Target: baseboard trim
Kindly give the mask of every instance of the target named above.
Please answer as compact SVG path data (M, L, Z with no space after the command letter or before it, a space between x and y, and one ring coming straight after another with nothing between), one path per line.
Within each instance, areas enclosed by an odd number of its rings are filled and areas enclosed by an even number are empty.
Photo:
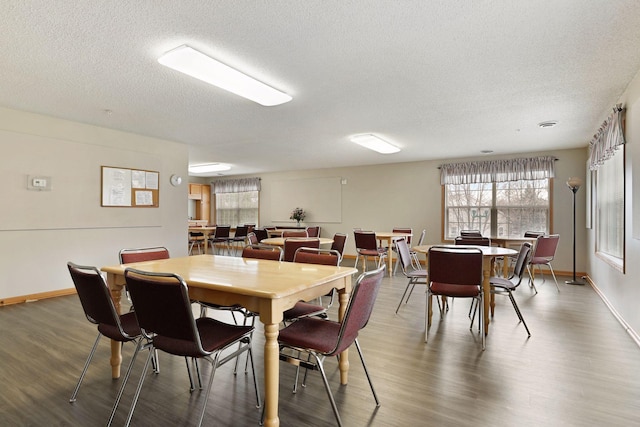
M640 336L630 326L612 305L604 294L596 285L588 275L584 276L587 281L594 290L605 304L613 315L631 337L639 348L640 346Z
M0 306L4 306L9 305L37 301L43 299L53 298L61 296L76 294L76 288L69 288L68 289L64 289L34 294L30 294L26 295L0 299Z

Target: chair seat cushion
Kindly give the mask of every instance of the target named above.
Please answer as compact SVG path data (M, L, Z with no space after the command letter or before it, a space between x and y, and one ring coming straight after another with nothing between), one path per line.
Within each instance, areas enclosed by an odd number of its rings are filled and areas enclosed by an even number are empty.
M386 254L386 248L381 248L376 250L372 249L359 249L357 250L360 255L367 256L378 256Z
M303 317L315 316L321 314L326 313L326 309L322 306L300 301L296 303L294 307L284 312L283 315L284 320L291 320Z
M208 317L197 318L196 323L199 333L202 346L206 353L201 353L192 341L162 336L157 336L152 339L155 347L161 350L174 355L190 357L202 357L226 346L242 338L253 330L253 326L244 326L227 324Z
M454 297L475 297L479 295L480 291L480 287L477 285L464 285L452 284L437 282L431 282L430 289L432 294L438 295L442 295Z
M327 354L333 350L337 343L341 325L338 322L311 317L307 317L299 320L280 330L278 341L282 344L293 347L305 349L312 349L322 353ZM342 351L339 348L338 352Z
M425 278L428 276L428 272L427 271L423 269L418 269L420 270L415 270L407 272L406 275L407 277L412 278Z
M548 258L544 257L532 257L530 261L530 264L548 264L551 262Z
M103 323L98 325L98 331L103 335L116 341L123 342L131 341L141 334L141 331L134 312L129 312L120 316L120 321L124 332L131 338L124 337L115 325L111 325Z
M499 287L505 289L514 290L517 286L510 280L500 277L490 277L490 283L492 286Z

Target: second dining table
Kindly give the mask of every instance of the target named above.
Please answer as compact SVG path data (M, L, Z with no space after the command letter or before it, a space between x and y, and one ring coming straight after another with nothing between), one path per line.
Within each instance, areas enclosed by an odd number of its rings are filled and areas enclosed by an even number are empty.
M285 238L281 237L272 237L265 239L261 240L259 243L274 246L278 246L283 247L284 245ZM330 245L333 243L333 239L329 238L325 238L319 237L319 242L320 246L325 245ZM292 239L298 239L298 237L289 237ZM300 239L306 239L308 238L300 237ZM310 237L309 239L316 239Z
M484 327L485 335L488 334L490 319L489 313L493 308L495 304L491 291L490 278L492 274L494 262L496 258L517 255L518 251L512 249L495 246L458 245L450 245L445 244L441 245L424 245L412 247L414 251L428 255L429 250L432 246L451 247L459 248L462 247L470 247L480 249L483 255L483 279L482 283L484 310ZM504 277L508 277L508 263L504 263ZM428 313L429 319L432 313Z
M120 310L121 295L125 284L124 271L128 267L151 272L175 273L184 279L188 287L190 299L224 305L238 304L257 314L263 324L265 337L264 354L265 426L278 426L279 364L279 348L278 344L279 324L283 318L283 312L292 307L300 300L308 301L326 294L333 289L337 289L339 294L339 320L344 316L352 286L352 275L358 272L356 268L305 264L213 255L198 255L102 267L102 271L107 272L107 279L116 308ZM111 346L112 378L120 377L121 354L120 343L112 341ZM348 383L348 349L341 353L339 365L342 385Z
M383 232L375 231L376 238L380 243L381 247L383 241L387 243L388 252L387 255L387 261L388 265L387 270L390 277L393 275L393 259L392 255L393 241L394 239L401 238L410 239L412 236L412 233L394 232L381 231Z

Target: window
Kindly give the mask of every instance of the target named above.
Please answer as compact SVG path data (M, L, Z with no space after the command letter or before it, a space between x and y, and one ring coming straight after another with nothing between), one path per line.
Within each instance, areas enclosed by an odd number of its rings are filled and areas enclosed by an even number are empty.
M215 195L215 223L220 224L229 225L233 227L244 224L259 224L259 204L260 178L244 178L242 179L221 180L212 182L212 188Z
M614 155L603 163L597 170L596 175L596 253L611 263L615 266L623 267L624 243L624 145L621 149L616 150Z
M620 104L614 108L613 112L601 126L599 130L590 143L589 170L595 171L595 219L596 255L620 271L624 272L624 194L625 190L624 163L624 120L625 108Z
M445 239L452 239L459 235L460 231L467 229L480 230L484 236L506 237L520 237L528 230L549 232L550 226L550 179L537 179L487 183L451 184L444 186L445 196Z
M258 224L259 200L259 191L247 191L249 192L227 193L221 193L215 195L216 224L222 224L234 226L245 224Z

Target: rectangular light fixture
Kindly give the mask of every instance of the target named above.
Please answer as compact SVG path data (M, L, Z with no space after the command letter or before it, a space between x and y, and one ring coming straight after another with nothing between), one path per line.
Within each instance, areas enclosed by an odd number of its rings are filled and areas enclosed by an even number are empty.
M351 141L360 145L364 147L375 151L379 153L386 154L395 153L400 151L399 148L380 138L372 134L364 134L360 135L355 135L350 138Z
M216 172L229 170L232 168L228 165L217 163L213 163L209 164L204 164L189 166L189 173L203 173Z
M183 45L163 54L158 60L159 63L208 83L265 106L273 106L289 102L292 97L250 77L186 45Z

